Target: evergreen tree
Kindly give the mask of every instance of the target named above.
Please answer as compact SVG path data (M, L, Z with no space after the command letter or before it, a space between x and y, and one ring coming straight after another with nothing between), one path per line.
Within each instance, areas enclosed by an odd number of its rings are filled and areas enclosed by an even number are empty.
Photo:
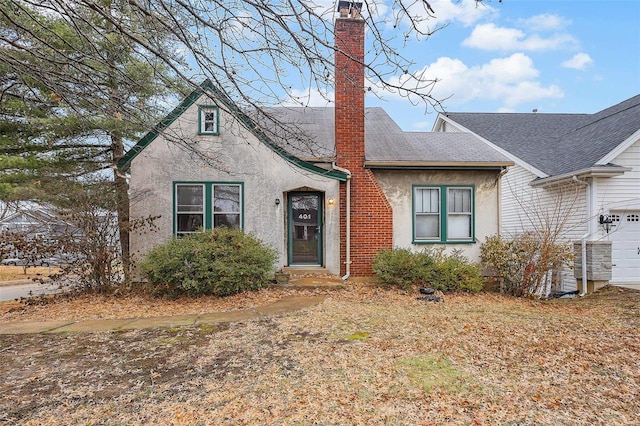
M130 30L139 29L140 37L162 49L168 48L167 34L142 25L129 17L128 1L105 0L88 7L73 5L73 17L68 16L65 9L49 9L24 2L3 3L0 7L0 89L0 199L45 201L64 206L66 202L64 182L74 185L90 175L111 170L117 203L122 255L125 272L129 269L128 242L129 201L126 177L116 172L115 166L124 153L126 144L131 143L158 118L163 100L179 91L179 82L165 65L149 58L148 52L140 48L119 33L115 22L126 22Z

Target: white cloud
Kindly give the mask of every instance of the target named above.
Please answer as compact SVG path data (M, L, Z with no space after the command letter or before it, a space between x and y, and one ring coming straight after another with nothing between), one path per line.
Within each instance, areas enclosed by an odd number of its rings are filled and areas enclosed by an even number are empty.
M555 14L540 14L526 19L522 19L518 21L521 26L532 31L552 31L563 30L571 24L571 21Z
M478 5L475 0L451 1L453 0L432 0L430 3L435 12L436 21L441 23L457 21L465 25L470 25L487 16L496 12L493 8L485 4Z
M534 67L533 62L529 57L522 53L517 53L505 58L497 58L493 59L488 63L480 66L479 75L484 79L493 80L501 84L517 83L526 80L530 80L538 77L539 71Z
M417 87L415 79L420 77L424 80L438 80L429 92L433 98L441 100L446 98L448 107L464 104L478 99L491 100L501 103L503 108L512 109L523 103L552 98L561 98L565 95L558 86L554 85L545 86L537 79L540 73L535 67L531 59L522 53L517 53L507 57L494 59L487 63L469 67L458 59L443 57L414 74L414 79L404 75L389 80L391 84L400 85L408 89ZM377 92L381 96L387 97L390 95ZM396 92L390 96L400 97Z
M593 63L592 59L588 54L580 52L574 55L571 59L564 61L561 65L566 68L569 68L579 70L584 70Z
M568 34L562 33L553 34L548 37L543 37L537 34L529 35L519 29L503 27L499 27L492 23L482 24L476 26L469 37L462 42L464 46L485 50L502 51L527 50L527 51L548 50L553 50L565 48L574 48L577 44L575 38Z
M430 33L436 29L448 23L457 22L467 26L471 25L486 17L497 13L496 9L488 5L484 4L477 5L476 0L429 0L429 4L434 12L429 11L423 1L416 1L407 7L406 13L397 6L388 9L388 14L385 19L389 22L395 22L399 15L401 23L408 27L414 25L421 33ZM413 23L410 23L407 13L413 18Z
M314 107L322 107L327 106L334 100L334 92L323 93L316 89L304 88L306 89L293 89L289 95L281 104L282 106L293 107L305 106Z

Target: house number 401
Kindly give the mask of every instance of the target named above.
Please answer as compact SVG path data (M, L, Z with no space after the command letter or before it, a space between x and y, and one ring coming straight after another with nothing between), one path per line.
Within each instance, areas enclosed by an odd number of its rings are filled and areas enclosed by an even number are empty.
M298 219L307 220L311 219L311 214L300 214Z

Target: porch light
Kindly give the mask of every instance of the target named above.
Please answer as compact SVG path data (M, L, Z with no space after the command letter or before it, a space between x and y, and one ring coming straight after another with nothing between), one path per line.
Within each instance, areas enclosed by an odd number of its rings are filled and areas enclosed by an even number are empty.
M332 197L328 199L328 203L329 205L333 205L334 204L334 200Z
M275 204L278 205L280 204L280 199L278 198L275 199Z

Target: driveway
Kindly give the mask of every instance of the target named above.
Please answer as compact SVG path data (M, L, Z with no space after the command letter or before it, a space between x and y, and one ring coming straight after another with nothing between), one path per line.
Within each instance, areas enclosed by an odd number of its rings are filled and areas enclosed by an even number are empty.
M53 285L37 283L30 280L17 280L0 283L0 301L7 301L22 298L32 297L41 295L57 293L63 291Z

